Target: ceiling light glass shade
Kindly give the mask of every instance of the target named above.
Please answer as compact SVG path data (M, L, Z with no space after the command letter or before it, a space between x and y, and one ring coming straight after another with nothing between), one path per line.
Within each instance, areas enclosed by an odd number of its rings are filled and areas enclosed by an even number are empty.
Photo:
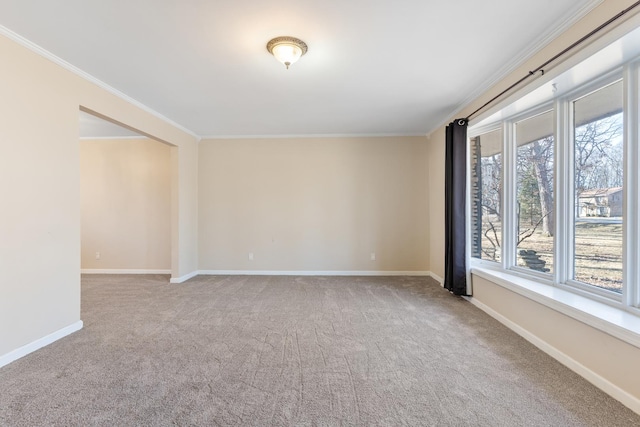
M278 37L273 39L268 42L267 47L268 51L273 54L277 60L285 65L288 70L290 65L294 63L303 55L307 52L307 44L297 38L285 36L287 37Z
M301 57L302 53L301 49L294 45L282 44L274 46L272 52L276 59L288 67L290 65L294 63Z

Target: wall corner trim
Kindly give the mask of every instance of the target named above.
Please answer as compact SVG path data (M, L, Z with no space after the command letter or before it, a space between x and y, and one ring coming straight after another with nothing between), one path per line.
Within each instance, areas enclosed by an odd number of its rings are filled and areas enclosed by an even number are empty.
M590 369L580 363L522 327L499 313L483 303L471 297L464 297L472 304L492 317L519 335L544 352L584 378L592 384L623 404L636 413L640 415L640 399L632 395Z
M437 281L440 285L440 286L444 287L444 279L441 277L430 271L428 272L428 276L429 276Z
M179 284L184 282L200 274L201 273L197 270L182 276L178 277L171 277L170 282L172 284Z
M48 345L83 328L83 322L80 320L68 326L43 337L16 349L4 355L0 356L0 368L39 349Z

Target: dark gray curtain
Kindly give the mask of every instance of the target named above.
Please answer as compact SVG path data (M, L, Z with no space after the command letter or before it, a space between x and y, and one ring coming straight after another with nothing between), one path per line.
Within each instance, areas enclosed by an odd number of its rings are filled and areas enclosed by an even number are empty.
M445 192L445 270L444 287L456 295L467 295L466 277L465 232L466 223L465 218L466 180L467 119L456 119L446 127Z

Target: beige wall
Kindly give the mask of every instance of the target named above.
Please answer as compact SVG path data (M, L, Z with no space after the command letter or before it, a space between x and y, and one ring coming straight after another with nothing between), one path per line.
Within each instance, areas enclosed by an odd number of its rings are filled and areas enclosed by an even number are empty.
M81 234L81 269L114 270L132 269L137 270L171 270L171 169L170 146L147 138L140 139L80 140ZM100 259L96 259L96 252L100 253Z
M429 251L430 255L429 264L430 270L437 279L441 281L444 279L444 252L445 230L444 210L445 190L444 180L445 168L445 131L443 127L430 135L428 139L428 160L429 182L429 196L432 201L429 211L429 230L430 234L429 243ZM441 201L439 204L434 201Z
M193 143L171 148L172 184L172 281L180 282L196 274L198 270L198 243L199 239L198 226L198 143Z
M174 145L177 168L172 169L177 204L171 227L177 230L172 245L179 248L171 267L174 275L185 275L197 269L197 201L197 147L196 138L74 74L7 38L0 35L0 55L2 62L0 69L0 144L3 153L0 157L0 196L2 203L0 219L0 360L51 334L78 323L80 319L80 161L78 137L80 105Z
M429 254L428 239L428 200L427 145L424 137L396 137L392 138L320 138L203 140L199 147L199 235L200 270L352 271L427 271ZM376 253L376 261L369 259L372 252ZM248 259L249 251L254 254L254 261Z

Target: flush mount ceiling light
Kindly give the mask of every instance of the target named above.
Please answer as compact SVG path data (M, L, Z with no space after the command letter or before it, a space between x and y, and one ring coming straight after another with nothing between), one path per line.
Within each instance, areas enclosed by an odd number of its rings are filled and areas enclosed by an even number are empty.
M267 49L277 60L285 65L288 70L290 65L296 62L300 57L306 53L308 48L305 42L297 38L286 36L278 37L271 40L267 43Z

